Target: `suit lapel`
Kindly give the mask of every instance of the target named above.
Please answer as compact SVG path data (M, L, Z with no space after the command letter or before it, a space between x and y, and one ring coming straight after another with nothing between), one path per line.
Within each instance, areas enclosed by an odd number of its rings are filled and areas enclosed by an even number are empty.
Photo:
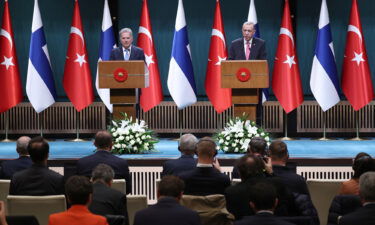
M256 50L257 47L255 46L257 45L256 40L257 39L253 38L250 51L250 60L255 59L256 55L255 56Z
M121 47L118 48L119 52L118 50L119 55L119 59L122 60L124 60L123 48Z
M244 43L243 39L241 39L240 46L240 52L242 56L241 55L241 59L246 60L246 56L244 47Z

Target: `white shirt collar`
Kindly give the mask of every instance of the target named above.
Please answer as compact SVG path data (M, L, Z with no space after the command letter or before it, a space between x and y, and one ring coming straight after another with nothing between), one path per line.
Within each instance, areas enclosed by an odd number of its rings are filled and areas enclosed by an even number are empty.
M197 163L197 167L213 167L213 165L211 164L209 164Z

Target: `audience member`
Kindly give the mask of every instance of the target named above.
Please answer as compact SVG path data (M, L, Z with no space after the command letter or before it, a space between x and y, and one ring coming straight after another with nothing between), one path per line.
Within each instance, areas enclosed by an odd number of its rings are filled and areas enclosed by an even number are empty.
M185 184L185 194L190 195L201 195L224 194L225 189L230 185L230 180L228 176L222 173L221 173L219 164L217 158L215 157L217 153L216 146L215 142L209 137L203 137L197 144L198 163L195 169L180 174L179 176L184 180Z
M254 214L254 212L250 207L249 203L252 198L252 193L248 191L251 187L259 182L268 182L272 184L276 189L279 202L275 210L275 214L279 216L292 216L297 214L297 210L294 202L294 198L292 194L286 186L282 182L280 178L274 177L267 177L264 172L265 168L265 164L262 158L252 155L247 154L240 158L237 163L237 167L239 171L241 179L241 182L236 185L228 187L225 192L225 195L227 203L227 207L228 211L234 215L237 220L241 219L245 216L249 216Z
M138 211L135 215L134 221L134 225L190 225L200 225L201 223L198 213L180 205L179 202L183 194L184 184L182 180L177 177L169 175L162 178L157 188L157 194L158 200L157 204L150 206L146 209Z
M92 173L93 190L92 201L90 205L89 204L89 209L92 213L104 216L109 215L120 215L125 217L125 221L128 221L127 206L126 195L112 188L111 187L113 180L114 176L114 172L112 168L105 164L100 164L95 167Z
M241 220L234 223L236 225L291 225L293 224L282 220L274 215L274 211L278 203L277 193L276 190L272 184L268 182L258 182L248 189L251 196L250 202L250 206L255 213L255 215L245 217Z
M364 225L371 225L375 224L375 172L371 171L372 172L367 172L361 175L359 179L359 193L363 206L355 211L346 215L342 216L339 220L339 225L355 225L359 224Z
M375 171L375 162L373 158L369 155L367 153L361 152L362 153L358 153L353 162L352 169L353 167L354 173L353 177L349 180L342 183L341 188L340 186L339 194L354 195L358 195L359 193L359 177L366 172L371 171Z
M198 160L194 159L194 155L196 150L196 145L198 141L198 139L192 134L185 134L181 136L178 149L181 153L181 157L177 159L166 161L163 166L162 176L169 175L177 175L182 172L186 172L187 171L192 170L196 167L197 161Z
M98 215L93 214L89 211L87 207L90 203L92 198L93 189L92 185L87 177L74 175L68 179L65 185L65 189L68 202L72 205L67 211L53 214L50 215L48 225L102 225L100 224L108 225L106 218Z
M5 209L5 205L3 201L0 201L0 225L8 225L7 220L6 222Z
M89 156L84 157L78 160L77 165L77 174L86 176L90 177L93 170L98 164L103 163L109 165L114 170L115 174L115 179L126 179L126 192L127 194L131 192L131 182L128 164L127 161L111 154L112 142L112 138L111 134L107 131L100 131L96 133L95 138L94 144L97 148L96 152Z
M47 162L49 154L49 145L42 137L38 136L30 140L28 147L28 151L30 155L31 159L33 163L31 167L27 169L18 172L14 174L11 180L9 192L10 195L32 195L36 196L47 195L55 195L64 193L64 183L63 176L47 168Z
M267 142L264 138L260 137L253 137L250 142L247 150L247 154L256 156L264 159L265 160L269 160L267 152ZM236 178L234 179L240 178L240 177L237 166L235 165L234 165L232 173L232 178ZM266 162L271 162L269 161L268 161Z
M0 178L3 179L10 179L13 175L13 174L17 172L28 168L31 167L32 163L31 158L30 160L29 154L27 150L27 147L31 137L23 136L19 138L18 137L16 144L16 150L19 156L19 158L12 160L4 161L1 166L0 174Z
M289 156L287 145L282 141L277 140L273 141L269 147L269 153L272 160L272 164L273 172L275 176L280 177L283 182L292 192L296 193L309 195L309 193L305 179L301 176L296 174L292 169L286 166Z

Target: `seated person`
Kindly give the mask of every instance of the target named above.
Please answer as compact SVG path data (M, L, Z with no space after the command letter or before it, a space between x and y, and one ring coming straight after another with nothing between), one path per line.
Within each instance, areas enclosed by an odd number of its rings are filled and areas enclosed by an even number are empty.
M105 164L100 164L96 167L95 167L92 173L91 179L93 183L93 188L92 201L90 205L89 204L89 209L92 213L104 216L109 215L119 215L124 216L126 221L128 221L127 206L127 202L126 195L112 188L111 187L113 180L114 176L114 172L112 168Z
M357 195L337 195L332 201L330 208L329 207L328 221L327 225L329 225L338 224L339 220L342 216L350 213L353 212L359 208L362 207L361 198Z
M70 177L67 181L65 185L66 196L69 203L72 205L67 211L58 213L51 214L49 218L49 225L108 225L107 221L105 217L93 214L89 211L87 207L91 202L93 190L92 185L87 177L74 175Z
M12 160L5 161L1 164L0 177L2 179L10 179L13 175L13 174L17 172L28 168L31 167L32 163L31 158L30 160L29 154L27 150L27 147L31 137L23 136L19 138L18 137L16 144L16 150L19 156L19 158Z
M358 208L357 210L341 217L338 224L343 225L371 225L375 224L375 172L371 171L365 173L360 176L359 181L359 193L363 207Z
M225 189L230 185L230 180L228 176L220 172L220 168L218 162L216 158L217 151L215 142L209 137L203 137L197 144L198 163L195 169L180 174L179 177L184 180L185 184L185 189L184 194L189 195L201 195L224 194Z
M196 143L197 145L198 140L194 135L190 134L185 134L181 136L179 143L178 149L181 153L181 157L177 159L169 160L164 163L163 166L162 176L169 175L177 175L182 172L186 172L187 171L192 170L196 167L197 161L194 157L196 148Z
M249 189L250 195L252 196L250 200L250 206L255 213L254 215L245 217L241 220L234 223L234 225L268 225L272 224L279 225L293 225L293 224L282 220L274 215L274 211L278 203L277 193L276 190L272 184L268 182L258 182Z
M35 196L52 195L64 194L64 181L63 176L47 168L47 162L49 154L49 145L43 137L38 136L31 139L28 145L28 151L30 155L31 159L33 163L31 167L27 169L18 172L14 174L11 180L10 184L9 195L31 195Z
M126 192L127 194L131 193L131 182L128 164L126 160L118 157L114 155L112 155L111 151L113 143L112 142L112 135L107 131L100 131L96 133L95 138L94 144L97 148L96 152L93 154L82 158L77 161L77 174L89 177L91 176L93 170L98 164L103 163L109 165L114 170L115 174L115 179L126 179Z
M375 171L375 162L373 158L369 155L367 153L361 152L362 153L358 153L353 162L353 163L352 167L354 171L354 175L353 176L350 180L343 182L339 190L339 194L352 195L358 195L359 193L359 177L364 173L368 171Z
M183 194L184 184L182 180L177 177L169 175L162 178L157 188L157 194L158 202L154 205L148 207L148 208L138 211L135 215L134 221L134 225L201 225L200 217L199 217L198 213L185 207L180 205L179 202Z

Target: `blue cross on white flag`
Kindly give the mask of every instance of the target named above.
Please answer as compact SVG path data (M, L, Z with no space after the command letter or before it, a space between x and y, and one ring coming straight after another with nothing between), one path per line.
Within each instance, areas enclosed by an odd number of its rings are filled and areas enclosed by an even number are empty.
M196 93L196 88L193 69L190 51L187 29L183 4L182 0L179 0L175 26L175 30L173 42L171 58L170 63L167 83L169 91L178 108L182 109L197 102Z
M259 26L257 20L257 15L254 0L250 0L250 4L249 8L248 17L247 21L252 22L254 23L256 31L253 37L260 38L260 33ZM262 91L262 103L266 102L268 100L269 96L269 92L268 88L263 88Z
M30 48L28 66L26 86L26 92L30 102L37 113L41 112L47 108L51 105L55 103L56 93L55 85L52 71L45 37L40 13L38 5L38 0L35 0L31 33Z
M333 43L332 38L329 20L329 16L327 7L326 0L322 0L321 11L320 13L319 26L316 43L311 74L310 83L311 90L318 103L321 107L323 111L328 110L340 101L339 92L339 83L337 70L334 55Z
M110 12L108 4L108 0L105 0L104 5L103 13L102 28L100 43L99 52L99 57L98 61L106 61L110 59L110 55L111 51L114 47L116 47L115 43L115 39L113 29ZM95 84L98 94L103 102L106 106L108 110L112 113L113 109L113 105L110 102L110 90L108 89L103 89L99 88L98 72L97 70L96 78L96 82Z

